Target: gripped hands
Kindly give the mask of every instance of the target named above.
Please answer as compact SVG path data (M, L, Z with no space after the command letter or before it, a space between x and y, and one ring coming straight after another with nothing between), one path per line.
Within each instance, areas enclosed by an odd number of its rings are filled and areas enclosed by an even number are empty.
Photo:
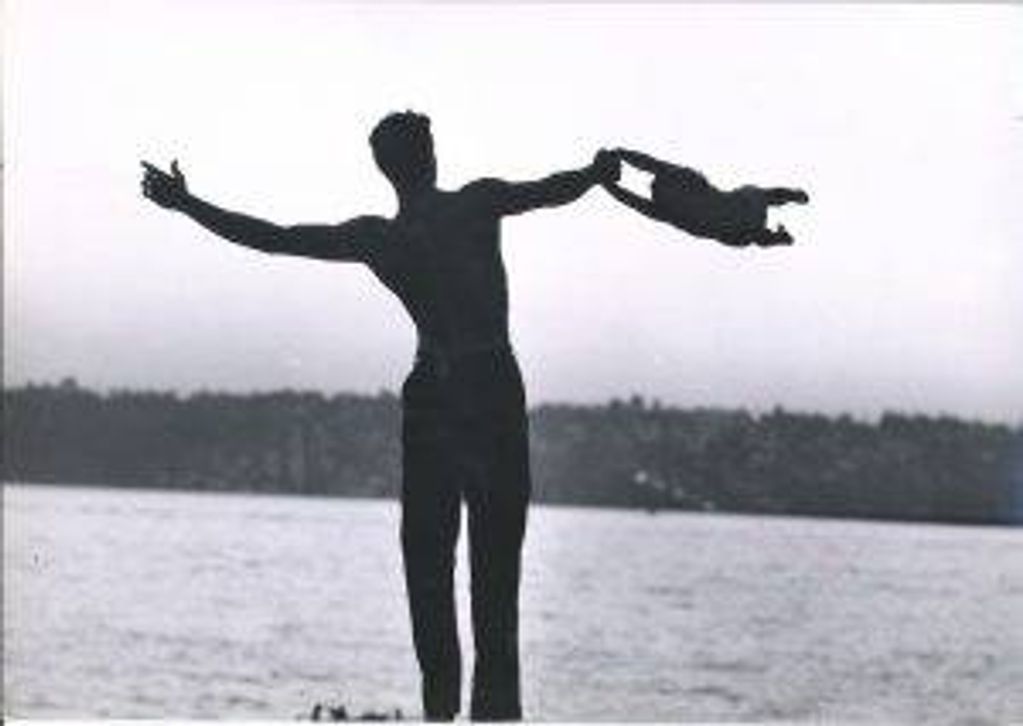
M169 174L146 161L140 162L145 170L142 182L142 191L144 196L160 206L169 209L180 209L188 197L188 192L185 178L178 165L177 159L171 165Z

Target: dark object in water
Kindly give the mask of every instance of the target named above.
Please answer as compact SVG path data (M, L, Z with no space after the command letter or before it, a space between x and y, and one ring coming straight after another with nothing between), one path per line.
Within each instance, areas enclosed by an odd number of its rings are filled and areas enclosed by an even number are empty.
M406 720L401 710L396 708L393 712L371 710L362 712L359 716L350 715L343 704L335 705L327 703L316 703L313 707L309 717L313 721L345 722L350 721L361 721L365 722L376 721L399 721Z

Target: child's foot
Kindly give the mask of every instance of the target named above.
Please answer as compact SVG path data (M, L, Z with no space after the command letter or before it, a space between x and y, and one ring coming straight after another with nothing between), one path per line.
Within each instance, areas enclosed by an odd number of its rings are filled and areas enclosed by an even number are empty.
M791 245L794 241L792 237L782 224L775 230L765 229L756 236L755 240L756 246L766 247L786 245Z
M783 188L776 188L768 191L768 205L775 206L790 203L806 204L810 199L804 190Z

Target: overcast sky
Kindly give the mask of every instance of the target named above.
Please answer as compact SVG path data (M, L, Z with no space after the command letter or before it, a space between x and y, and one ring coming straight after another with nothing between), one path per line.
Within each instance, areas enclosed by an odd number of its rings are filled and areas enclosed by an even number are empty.
M628 145L701 169L720 187L751 183L804 186L813 202L779 214L799 241L793 248L733 250L644 219L596 189L575 205L508 220L502 229L512 297L512 331L532 401L596 401L637 393L673 404L793 408L870 415L893 409L1017 421L1023 418L1023 134L1023 9L1009 6L662 5L356 5L325 2L22 2L7 2L4 51L4 376L7 385L72 377L102 387L375 390L398 388L414 351L414 331L395 300L359 267L266 256L230 245L139 198L140 157L162 164L177 156L195 194L282 223L341 220L360 213L394 213L391 190L373 165L366 138L376 120L391 109L415 108L432 116L443 187L456 187L482 174L523 180L586 163L600 145Z

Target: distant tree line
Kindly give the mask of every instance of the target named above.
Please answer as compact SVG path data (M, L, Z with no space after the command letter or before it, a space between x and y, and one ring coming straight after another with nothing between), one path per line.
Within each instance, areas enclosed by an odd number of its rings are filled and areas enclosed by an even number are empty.
M530 412L535 499L545 502L627 507L986 523L1023 523L1023 428L938 417L886 414L875 422L775 410L758 416L742 410L668 408L636 397L599 406L543 405ZM394 394L325 396L306 392L177 394L132 391L92 392L67 379L58 385L31 385L4 391L4 481L374 497L396 497L400 479L400 405Z

